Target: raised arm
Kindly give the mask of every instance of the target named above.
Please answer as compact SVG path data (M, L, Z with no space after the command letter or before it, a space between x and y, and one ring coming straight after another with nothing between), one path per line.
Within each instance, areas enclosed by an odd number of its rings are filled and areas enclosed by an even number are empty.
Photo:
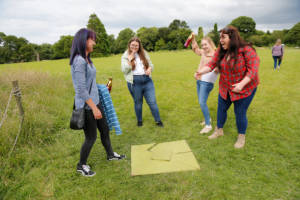
M204 51L200 49L195 38L194 34L193 33L192 45L192 49L194 52L196 54L200 56L202 56L203 52Z

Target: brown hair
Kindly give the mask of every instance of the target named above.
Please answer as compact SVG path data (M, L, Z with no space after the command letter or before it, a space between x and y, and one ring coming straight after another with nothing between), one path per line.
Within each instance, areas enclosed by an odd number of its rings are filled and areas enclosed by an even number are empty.
M226 51L222 46L220 42L219 41L218 49L219 53L218 57L217 66L221 69L220 64L223 58L229 56L234 59L235 59L235 65L237 61L238 52L239 48L247 46L249 46L253 48L255 50L252 46L252 44L250 43L245 42L240 36L239 32L238 31L235 27L231 26L227 26L219 31L221 36L223 34L228 34L230 40L228 49ZM236 65L232 66L235 67L235 66Z
M128 54L132 53L131 52L130 48L130 44L134 41L139 43L139 49L137 53L139 54L139 56L143 63L146 70L149 68L149 64L145 56L145 52L141 42L139 38L138 37L134 37L130 39L128 43ZM134 70L136 66L135 65L135 60L134 58L131 62L132 68L132 70Z

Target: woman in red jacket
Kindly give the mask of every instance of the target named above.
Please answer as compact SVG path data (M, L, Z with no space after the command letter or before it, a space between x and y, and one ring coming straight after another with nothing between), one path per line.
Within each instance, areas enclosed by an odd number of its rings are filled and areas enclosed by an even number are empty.
M234 110L236 118L236 122L238 131L238 139L234 146L236 148L240 148L244 147L245 141L245 135L248 123L246 114L249 106L255 94L259 81L258 75L259 59L254 49L241 38L237 29L229 25L220 31L220 42L219 47L212 59L205 67L198 71L199 74L204 74L213 70L217 67L220 71L219 90L218 104L217 121L217 125L216 129L209 139L213 139L224 135L223 128L227 118L227 111L232 103L234 104Z

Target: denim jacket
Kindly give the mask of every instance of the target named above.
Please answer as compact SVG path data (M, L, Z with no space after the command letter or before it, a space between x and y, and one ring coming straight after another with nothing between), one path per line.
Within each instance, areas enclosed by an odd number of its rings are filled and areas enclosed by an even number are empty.
M74 58L73 63L71 66L71 72L73 84L75 92L75 107L76 109L83 108L85 104L86 101L91 98L93 102L97 105L99 103L99 99L98 90L96 83L96 69L93 64L88 64L82 56L78 55ZM86 104L85 108L90 109L88 105ZM91 91L89 95L89 92L91 86Z
M133 79L132 66L128 64L128 50L126 50L122 56L121 61L121 69L124 74L125 80L130 83L133 84ZM145 50L144 53L145 51L145 56L149 64L149 65L152 69L153 72L154 66L155 65L153 65L147 52Z

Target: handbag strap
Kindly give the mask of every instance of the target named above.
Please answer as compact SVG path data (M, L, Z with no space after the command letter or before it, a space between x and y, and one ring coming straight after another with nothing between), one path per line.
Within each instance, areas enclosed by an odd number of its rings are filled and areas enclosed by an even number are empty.
M92 80L89 91L89 95L90 95L93 82L93 78ZM75 110L75 99L74 97L73 110ZM87 71L88 63L86 66L86 79L87 77ZM84 108L86 104L85 102L84 106Z

